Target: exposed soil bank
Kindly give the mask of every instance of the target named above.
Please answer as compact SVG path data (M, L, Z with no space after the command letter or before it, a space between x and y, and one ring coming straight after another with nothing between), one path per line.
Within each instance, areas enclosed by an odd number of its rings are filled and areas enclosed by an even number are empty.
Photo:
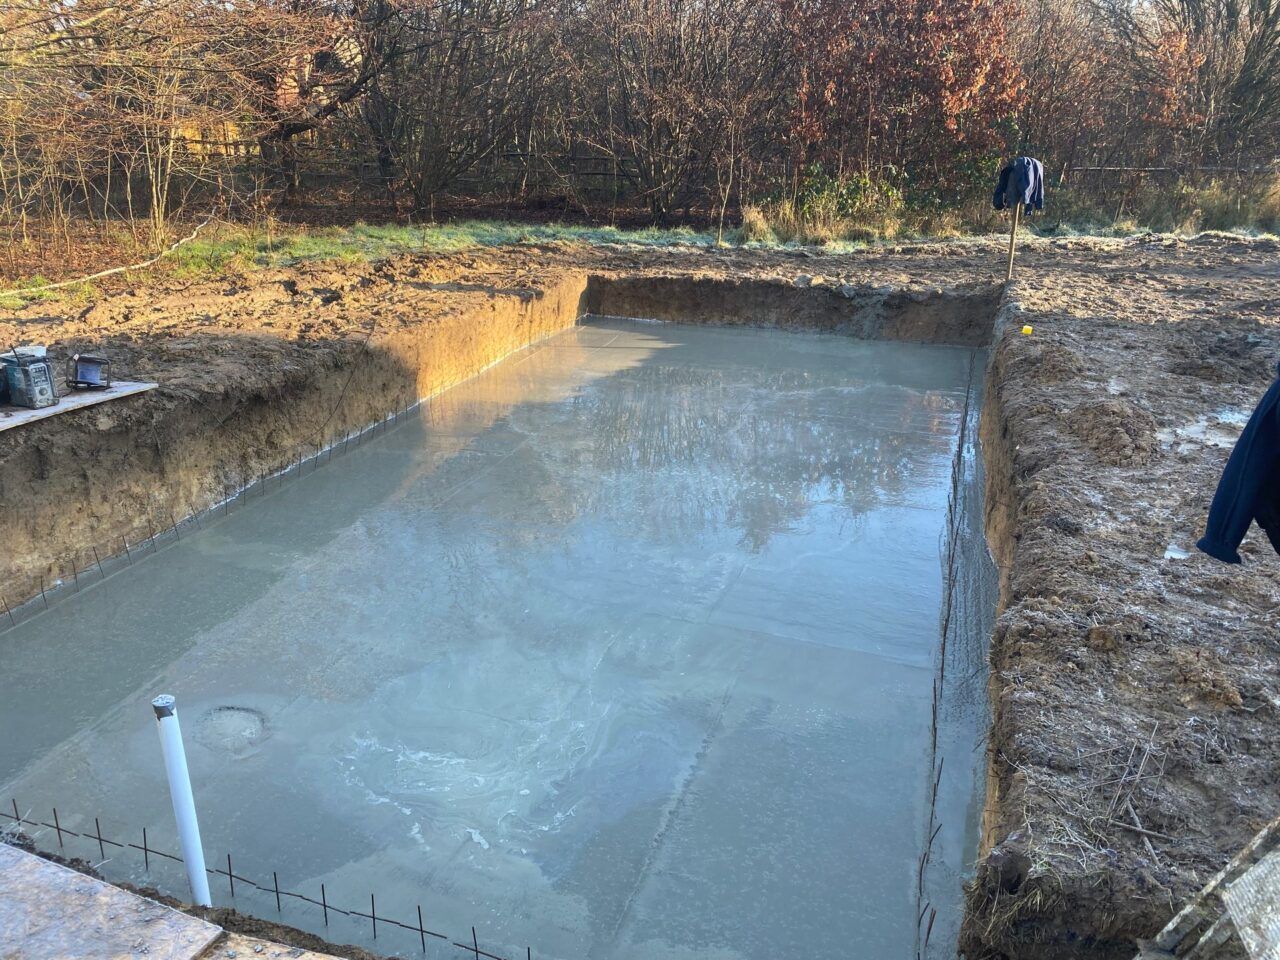
M764 279L732 279L674 276L639 276L595 277L588 296L589 309L596 314L722 325L772 326L787 329L805 329L871 339L981 346L989 342L999 289L992 286L979 290L905 289L861 283L829 283L804 275L790 284Z
M1145 304L1168 317L1140 325L1061 299L1049 285L1025 282L1011 290L990 373L982 430L987 469L988 540L1001 572L1001 612L992 645L993 724L982 859L971 887L961 948L967 958L1132 958L1135 936L1150 936L1219 867L1280 810L1276 781L1280 768L1277 558L1259 535L1246 541L1244 568L1219 565L1193 551L1225 456L1280 357L1277 300L1249 297L1229 311L1196 302L1194 311L1164 302ZM1018 333L1024 321L1034 324L1033 337ZM1198 286L1198 297L1222 295Z
M1280 561L1256 534L1244 544L1245 566L1226 568L1192 550L1229 447L1280 358L1280 243L1210 235L1193 241L1171 239L1026 241L993 361L983 432L988 479L988 534L1002 573L1002 613L992 645L991 797L962 946L968 958L1129 958L1135 936L1147 936L1280 808ZM146 537L146 526L221 500L224 490L290 462L322 425L303 400L325 376L338 382L324 397L344 400L326 428L330 439L448 381L419 378L433 355L417 356L423 331L456 318L458 343L471 342L477 370L485 354L460 318L484 316L564 282L569 309L727 323L762 304L785 326L789 308L768 305L777 289L812 297L801 311L822 315L821 298L856 305L843 287L891 287L916 297L942 285L987 298L1002 266L1002 240L904 246L839 257L736 251L523 248L463 256L406 258L374 271L299 270L229 282L228 289L131 293L85 311L34 308L0 319L4 342L38 341L103 349L122 361L120 375L158 380L160 392L0 434L0 535L21 545L0 570L8 603L32 593L40 577L69 576L68 545L81 544L77 568L93 564L89 542L107 550L112 536ZM393 331L407 338L376 375L350 381L360 399L349 401L341 386L376 316L371 352ZM582 293L586 275L686 284L661 298L621 280ZM873 329L873 322L825 314L817 329ZM573 322L549 307L535 326ZM700 281L729 278L741 294ZM684 296L680 316L659 313ZM95 467L105 459L127 482ZM1152 766L1132 777L1144 754Z

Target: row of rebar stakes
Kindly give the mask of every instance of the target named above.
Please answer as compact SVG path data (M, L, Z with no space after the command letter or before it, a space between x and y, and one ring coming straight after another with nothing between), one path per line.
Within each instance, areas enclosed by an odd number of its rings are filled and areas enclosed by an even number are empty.
M278 913L283 913L283 898L293 898L321 907L324 926L329 927L329 913L370 919L372 939L377 940L379 921L419 934L421 950L426 954L428 937L448 942L480 958L488 960L507 960L501 956L479 948L477 928L471 927L472 939L470 943L452 941L448 936L425 927L421 904L416 906L417 924L407 924L376 913L376 895L370 892L370 912L338 907L328 900L326 884L320 883L320 900L280 888L278 871L272 871L272 884L267 886L234 872L232 854L227 852L225 870L205 868L210 875L227 877L230 898L236 897L236 881L273 894ZM46 823L23 816L16 798L11 798L12 814L2 813L18 827L24 825L44 827L55 831L59 850L65 850L64 836L85 838L97 842L102 863L108 860L107 845L118 849L132 848L143 853L144 870L149 873L153 854L177 863L183 862L181 857L150 846L147 827L142 828L142 844L119 842L106 837L101 830L100 818L94 817L94 833L78 832L63 826L57 808L52 807L53 823ZM526 947L526 960L532 960L531 947Z

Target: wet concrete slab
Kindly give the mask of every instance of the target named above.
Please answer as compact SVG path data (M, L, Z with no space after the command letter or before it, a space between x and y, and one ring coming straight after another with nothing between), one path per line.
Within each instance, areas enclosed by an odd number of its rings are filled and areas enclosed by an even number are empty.
M0 955L7 960L52 960L57 957L84 960L191 960L200 956L221 935L221 928L4 843L0 843Z
M177 695L210 866L234 853L236 886L215 878L216 901L382 952L419 950L419 933L379 922L376 943L368 913L412 926L420 905L428 928L502 955L551 958L752 960L785 956L914 956L918 907L916 868L929 830L930 719L943 587L940 554L958 433L972 374L970 350L798 334L609 321L583 326L526 351L425 405L421 414L287 483L0 636L0 692L11 727L0 745L1 794L104 834L177 851L149 699L161 691ZM103 868L111 875L182 892L181 866L124 851ZM944 835L972 817L973 797L957 792ZM956 750L956 770L977 768L979 751ZM320 890L345 913L322 918ZM273 878L288 895L277 912Z

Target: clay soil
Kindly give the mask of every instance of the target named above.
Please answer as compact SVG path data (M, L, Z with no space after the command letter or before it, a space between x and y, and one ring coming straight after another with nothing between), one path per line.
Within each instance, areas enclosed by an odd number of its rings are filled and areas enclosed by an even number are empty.
M618 278L616 302L644 302L638 280L651 279L688 319L724 323L726 303L769 300L767 323L974 343L976 311L998 318L983 424L989 540L1002 574L1000 617L992 644L990 776L982 845L960 949L969 958L1130 957L1135 937L1149 935L1280 808L1280 559L1256 530L1243 546L1244 566L1227 567L1193 550L1233 438L1280 361L1280 243L1223 236L1148 238L1033 240L1024 245L1015 282L1003 289L1000 240L888 247L851 255L684 249L521 247L459 255L406 257L367 267L306 266L193 285L125 288L90 306L35 305L0 317L0 343L43 341L56 351L93 350L116 358L119 376L160 382L154 393L0 433L0 491L11 554L2 573L8 606L35 595L37 586L93 566L83 544L110 555L172 516L209 508L230 491L497 359L515 345L551 333L588 304L587 277ZM844 298L858 306L857 324L831 323L828 306ZM914 305L895 326L883 320L889 302ZM927 336L934 310L947 336ZM104 464L128 482L98 480ZM423 331L442 334L423 355ZM793 313L781 291L796 291ZM491 324L507 314L506 334Z

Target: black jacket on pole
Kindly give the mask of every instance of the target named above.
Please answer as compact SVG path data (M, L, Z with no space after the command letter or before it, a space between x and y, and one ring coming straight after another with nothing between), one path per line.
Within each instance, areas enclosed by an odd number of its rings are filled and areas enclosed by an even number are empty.
M1044 181L1043 164L1038 160L1030 157L1022 156L1015 159L1001 169L997 185L993 195L993 207L998 210L1008 209L1019 203L1024 205L1026 214L1044 209Z

